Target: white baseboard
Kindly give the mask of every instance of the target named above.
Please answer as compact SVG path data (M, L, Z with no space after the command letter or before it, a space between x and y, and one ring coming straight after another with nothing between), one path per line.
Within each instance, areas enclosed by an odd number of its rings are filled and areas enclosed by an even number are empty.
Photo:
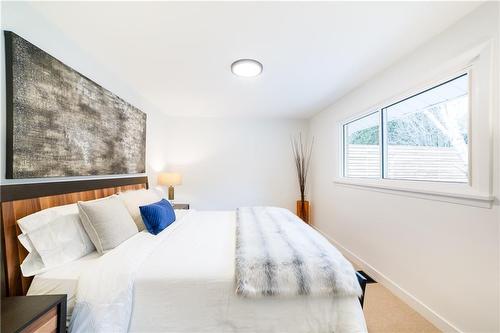
M417 312L436 326L436 327L444 332L456 332L463 333L459 329L419 300L414 296L402 288L397 284L382 273L370 265L332 238L316 227L312 226L325 237L333 244L334 244L343 255L358 266L376 281L388 289Z

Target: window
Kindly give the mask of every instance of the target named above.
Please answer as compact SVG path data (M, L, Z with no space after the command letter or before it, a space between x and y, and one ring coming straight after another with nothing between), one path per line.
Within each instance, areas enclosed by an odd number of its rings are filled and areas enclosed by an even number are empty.
M391 179L400 179L457 182L468 182L468 120L469 116L468 89L468 78L466 74L392 105L383 110L385 123L386 138L385 142L386 160L385 177Z
M468 74L465 73L448 81L380 109L375 112L347 123L343 125L343 176L350 178L378 178L425 181L467 183L469 179L469 81Z
M356 178L379 178L381 169L380 158L380 139L379 112L376 112L348 123L344 125L344 176Z
M332 167L337 170L333 181L341 187L345 186L364 190L486 208L490 208L495 201L494 186L495 147L494 134L498 112L496 94L498 87L496 64L494 60L495 46L493 42L486 42L429 67L409 70L409 75L389 82L406 81L405 85L420 81L440 73L442 80L423 86L409 94L388 100L370 109L366 113L339 123L338 165ZM389 81L384 78L365 85L365 89L377 88L377 82L382 82L383 90ZM351 101L355 106L358 101Z

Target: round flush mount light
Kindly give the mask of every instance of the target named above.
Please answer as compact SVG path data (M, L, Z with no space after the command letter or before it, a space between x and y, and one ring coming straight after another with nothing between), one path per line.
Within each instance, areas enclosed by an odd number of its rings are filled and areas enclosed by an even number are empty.
M252 59L239 59L232 63L231 67L231 71L236 75L242 77L253 77L257 76L262 72L263 68L262 64L256 60Z

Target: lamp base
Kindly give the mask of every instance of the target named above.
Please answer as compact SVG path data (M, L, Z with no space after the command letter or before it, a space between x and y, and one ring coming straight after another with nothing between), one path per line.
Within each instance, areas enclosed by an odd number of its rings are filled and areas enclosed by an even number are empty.
M173 201L174 199L174 188L173 186L169 186L168 191L168 197L169 201Z

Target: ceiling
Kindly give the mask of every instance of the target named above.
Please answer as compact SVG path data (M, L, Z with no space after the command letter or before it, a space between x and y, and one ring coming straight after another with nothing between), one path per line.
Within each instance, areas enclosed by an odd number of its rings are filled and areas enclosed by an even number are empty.
M116 79L124 82L151 105L167 114L176 116L306 118L323 109L340 97L385 68L480 5L478 2L201 2L36 2L29 5L52 24L97 64L105 67ZM263 64L264 72L258 78L238 78L230 72L230 63L239 58L255 58Z

